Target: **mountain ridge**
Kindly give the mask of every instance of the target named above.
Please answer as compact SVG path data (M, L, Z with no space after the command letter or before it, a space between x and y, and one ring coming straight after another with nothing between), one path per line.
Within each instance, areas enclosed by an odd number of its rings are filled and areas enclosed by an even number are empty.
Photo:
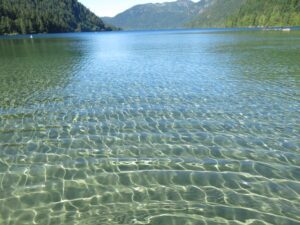
M300 0L213 0L199 0L197 3L190 0L178 0L173 2L140 4L128 9L114 17L103 17L104 22L129 30L160 29L193 28L214 28L237 27L260 26L300 26Z
M140 4L132 7L119 14L114 17L103 17L104 22L120 27L131 30L134 29L156 29L179 28L183 28L187 22L199 12L206 5L209 0L201 0L197 2L194 2L190 0L176 0L178 1L159 3L154 3Z

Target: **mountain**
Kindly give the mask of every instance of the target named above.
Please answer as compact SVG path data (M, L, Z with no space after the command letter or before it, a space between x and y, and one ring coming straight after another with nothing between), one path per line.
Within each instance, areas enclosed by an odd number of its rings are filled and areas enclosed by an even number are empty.
M205 9L204 9L193 18L187 23L186 24L187 27L193 28L214 27L225 27L227 23L229 17L237 13L240 9L246 2L246 0L210 0L209 3ZM270 1L268 0L263 0L266 1Z
M246 0L245 4L242 5L238 12L231 16L228 20L227 25L231 27L259 26L300 26L300 0Z
M105 26L102 20L76 0L0 0L0 34L10 34L47 33L72 32L79 31L96 31L109 30L112 28Z
M190 0L179 0L172 2L137 5L112 18L102 18L107 23L130 30L135 29L157 29L180 28L229 27L267 26L300 26L300 0L199 0L197 3Z
M184 27L184 25L199 13L206 7L210 0L202 0L198 2L194 2L190 0L178 0L174 2L158 3L153 3L138 5L131 8L123 12L112 18L106 17L102 18L107 24L111 24L115 26L130 30L135 29L158 29L179 28Z

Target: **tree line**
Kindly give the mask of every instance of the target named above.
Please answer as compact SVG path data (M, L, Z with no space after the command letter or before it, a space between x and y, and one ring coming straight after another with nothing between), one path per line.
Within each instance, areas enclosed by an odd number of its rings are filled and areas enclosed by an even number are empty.
M228 18L226 25L229 27L234 27L257 26L300 26L300 0L247 0L241 7L237 13Z
M113 28L105 25L102 20L76 0L0 0L0 34L21 34L44 33L76 32L85 31L97 31L112 30Z

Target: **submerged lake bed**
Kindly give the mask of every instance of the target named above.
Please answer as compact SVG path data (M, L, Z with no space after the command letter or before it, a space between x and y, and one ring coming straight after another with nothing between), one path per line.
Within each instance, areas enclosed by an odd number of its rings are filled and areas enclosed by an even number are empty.
M273 31L221 30L184 30L38 35L31 39L27 36L0 38L0 224L67 224L110 224L192 225L209 224L300 224L300 31L282 32Z

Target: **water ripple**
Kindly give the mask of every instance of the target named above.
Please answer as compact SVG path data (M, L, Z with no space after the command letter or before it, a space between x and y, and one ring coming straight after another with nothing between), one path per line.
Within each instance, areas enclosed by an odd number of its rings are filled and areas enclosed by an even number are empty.
M300 141L299 35L296 31L288 34L275 33L266 37L260 32L200 32L173 31L169 32L136 32L101 34L47 35L33 40L21 39L0 39L0 224L11 225L35 224L48 225L98 224L105 225L130 224L173 225L240 224L300 224Z

